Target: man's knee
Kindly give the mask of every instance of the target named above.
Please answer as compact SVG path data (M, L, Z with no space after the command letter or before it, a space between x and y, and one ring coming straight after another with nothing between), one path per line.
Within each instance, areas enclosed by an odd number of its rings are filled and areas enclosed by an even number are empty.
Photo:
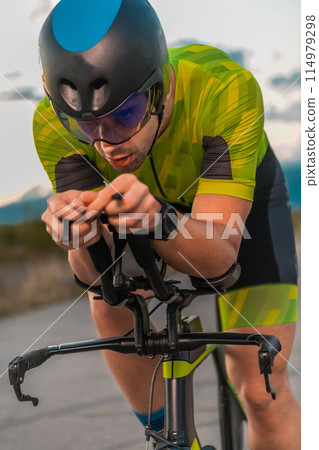
M275 389L276 393L277 403L266 389L264 375L260 374L252 376L247 373L243 375L241 380L234 385L242 402L245 410L251 416L269 418L266 420L271 420L272 416L272 412L276 406L287 394L290 390L289 380L286 368L284 368L275 372L269 376L270 385Z
M253 383L249 381L243 383L238 393L243 403L245 410L253 411L255 415L258 414L265 413L269 408L272 404L273 400L270 394L266 390L265 383Z
M228 375L232 381L239 396L244 406L248 411L252 411L256 414L269 412L274 410L281 401L291 392L290 387L287 368L287 363L291 350L295 329L295 324L287 324L285 325L270 327L260 327L258 331L265 334L277 335L280 340L282 345L282 350L276 357L274 363L273 373L269 375L270 386L273 386L277 393L277 400L273 400L270 393L266 391L264 375L260 374L256 348L232 346L226 348L226 367ZM250 328L245 329L236 329L231 331L237 332L241 331L245 333L250 332Z
M268 412L276 404L276 400L273 400L271 394L267 392L264 375L260 373L258 362L256 355L251 355L250 357L241 361L237 359L228 361L227 368L228 375L232 381L237 392L243 404L245 410L251 411L255 414L263 414ZM269 380L270 384L276 391L278 399L286 395L290 389L286 361L282 358L275 361L273 373L269 375Z

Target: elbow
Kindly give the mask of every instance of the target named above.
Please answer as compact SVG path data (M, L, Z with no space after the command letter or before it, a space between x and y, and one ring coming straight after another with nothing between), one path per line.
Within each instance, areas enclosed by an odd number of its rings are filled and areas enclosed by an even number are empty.
M219 277L227 273L234 263L235 264L237 261L238 256L238 252L232 245L228 245L224 247L221 254L209 262L211 263L206 266L205 273L202 274L207 278L211 278L211 279Z
M220 272L218 276L224 275L225 273L229 271L229 270L237 261L237 253L235 252L229 252L232 253L228 255L228 256L222 263Z

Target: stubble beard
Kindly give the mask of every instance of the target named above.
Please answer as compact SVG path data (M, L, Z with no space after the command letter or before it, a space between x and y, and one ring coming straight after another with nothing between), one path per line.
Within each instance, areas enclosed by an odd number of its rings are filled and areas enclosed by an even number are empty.
M135 171L139 169L142 165L147 157L149 149L150 148L145 146L142 151L133 147L131 152L132 156L132 160L130 163L123 167L114 168L117 172L122 173L130 173Z

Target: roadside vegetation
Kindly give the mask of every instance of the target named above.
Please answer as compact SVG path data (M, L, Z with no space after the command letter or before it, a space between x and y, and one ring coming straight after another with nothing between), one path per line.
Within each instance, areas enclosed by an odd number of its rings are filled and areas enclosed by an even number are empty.
M8 225L0 226L0 317L19 313L51 303L77 297L82 291L74 284L71 270L67 261L67 253L54 243L46 231L43 222L32 222L14 226Z

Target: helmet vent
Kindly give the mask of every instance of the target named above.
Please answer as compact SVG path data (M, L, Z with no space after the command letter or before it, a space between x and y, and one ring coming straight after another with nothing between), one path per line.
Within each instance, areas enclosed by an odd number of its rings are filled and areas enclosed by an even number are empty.
M76 87L71 81L62 78L60 88L60 93L64 101L73 109L77 111L81 111L81 102L79 93Z
M92 92L91 107L93 111L97 111L101 109L106 103L109 97L110 93L110 87L107 83L105 79L96 79L91 85Z

